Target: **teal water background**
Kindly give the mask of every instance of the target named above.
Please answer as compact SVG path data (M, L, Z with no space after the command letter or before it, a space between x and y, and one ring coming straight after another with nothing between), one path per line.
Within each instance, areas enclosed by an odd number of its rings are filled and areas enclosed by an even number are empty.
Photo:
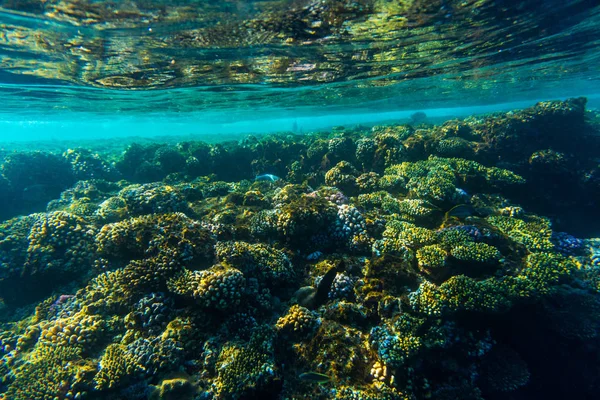
M588 108L597 108L600 87L600 7L596 1L465 1L399 2L404 8L385 1L358 1L333 13L329 2L308 1L130 2L119 5L108 2L0 1L0 142L80 140L123 137L194 136L217 141L242 134L290 131L298 133L344 125L408 121L415 111L424 111L432 122L458 117L527 107L538 101L580 96L589 97Z
M0 121L0 127L2 142L15 145L21 144L27 147L27 142L38 141L53 143L60 147L63 141L79 141L83 144L94 146L89 141L117 138L168 140L169 136L176 140L201 139L206 141L235 140L241 135L282 132L307 133L311 131L324 130L337 126L370 125L382 123L409 123L413 114L419 111L425 112L429 122L435 123L451 119L520 109L532 106L537 100L515 102L476 106L405 110L377 112L366 112L360 109L350 109L336 113L324 113L319 110L306 110L302 113L291 110L282 110L260 113L236 112L178 114L174 113L157 113L145 115L124 115L118 114L109 117L92 113L75 113L64 112L37 118L23 119L21 115L5 114ZM588 109L600 109L600 95L590 94L588 98ZM548 97L555 100L563 98Z

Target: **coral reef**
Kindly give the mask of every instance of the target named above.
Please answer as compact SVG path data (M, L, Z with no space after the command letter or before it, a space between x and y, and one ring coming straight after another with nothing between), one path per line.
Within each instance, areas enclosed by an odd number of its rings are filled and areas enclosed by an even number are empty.
M208 308L215 308L223 310L229 309L233 309L240 304L241 298L245 290L245 284L244 275L238 269L216 265L206 270L193 272L186 270L170 279L167 283L169 290L177 294L194 299L198 304Z
M0 398L8 400L53 399L247 399L256 398L371 399L594 398L600 387L598 375L600 302L600 240L590 221L600 220L597 208L590 205L600 192L597 163L600 146L592 124L583 119L584 100L572 99L561 102L544 102L526 110L448 121L438 126L419 122L351 129L337 127L328 132L303 135L284 134L249 137L239 142L209 143L132 144L122 153L104 153L80 148L57 152L6 153L2 159L0 230ZM327 17L329 7L355 10L355 5L324 1L310 12Z

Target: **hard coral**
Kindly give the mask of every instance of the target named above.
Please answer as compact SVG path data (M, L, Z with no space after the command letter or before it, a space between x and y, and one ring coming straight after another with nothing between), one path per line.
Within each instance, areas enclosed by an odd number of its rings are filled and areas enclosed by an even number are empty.
M172 278L168 281L167 285L171 291L177 294L194 299L197 303L207 308L226 309L232 309L239 305L241 298L244 293L246 283L242 272L234 268L227 267L220 265L216 265L206 270L193 272L185 270Z
M273 336L272 331L259 327L247 345L231 344L223 348L219 356L217 364L218 376L213 385L218 396L229 398L237 398L254 394L255 396L268 393L276 387L277 368L274 363L272 342Z
M7 221L2 226L0 237L0 284L3 290L5 300L9 302L21 303L29 301L37 296L46 294L48 289L59 280L74 280L78 274L85 273L92 264L95 256L93 243L95 232L94 227L83 218L61 211L57 211L46 214L36 214ZM28 286L36 289L26 293L20 290L13 293L14 289Z
M217 257L221 262L241 270L247 275L258 278L263 282L272 285L278 283L284 283L291 280L296 275L292 264L288 256L283 251L261 243L252 244L244 242L233 242L218 242L215 247Z
M16 400L81 398L87 394L90 376L95 373L94 367L84 362L78 350L71 347L45 344L38 345L28 361L17 368L15 372L15 378L4 394L7 399Z
M341 161L328 171L325 175L325 183L330 186L334 186L346 193L354 193L356 186L356 179L359 174L357 170L347 161Z
M302 306L297 305L293 305L288 311L286 315L280 318L277 322L276 327L280 333L296 337L303 338L314 332L314 331L320 322L316 314Z
M125 346L118 344L112 344L107 347L105 352L102 356L99 363L99 370L94 378L95 388L99 390L113 389L125 385L137 376L141 376L144 369L142 365L136 363L135 356L127 351Z

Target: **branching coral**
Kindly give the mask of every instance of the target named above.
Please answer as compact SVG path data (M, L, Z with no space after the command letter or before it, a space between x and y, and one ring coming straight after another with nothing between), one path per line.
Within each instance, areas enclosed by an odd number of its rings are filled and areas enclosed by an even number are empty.
M273 334L269 329L259 328L246 346L232 344L224 347L219 356L217 364L218 376L213 385L216 393L221 396L231 397L255 391L267 390L268 386L273 384L277 371L273 358Z
M554 253L532 253L526 258L526 267L522 270L521 275L526 278L531 288L540 293L547 293L551 288L562 280L568 277L571 273L577 269L577 264L573 259Z
M547 251L551 250L555 247L551 241L552 235L551 225L549 220L545 218L534 216L529 216L525 219L514 218L502 216L492 216L488 218L488 222L497 228L512 240L524 246L531 251Z
M95 372L95 367L83 361L77 348L47 344L38 345L28 360L16 369L14 381L9 385L8 389L4 394L6 398L15 400L79 398L87 394L87 384Z
M134 355L128 352L125 346L118 344L112 344L107 347L105 352L100 359L98 372L94 378L95 388L99 390L113 389L126 384L136 377L141 375L144 369L143 366L137 363Z

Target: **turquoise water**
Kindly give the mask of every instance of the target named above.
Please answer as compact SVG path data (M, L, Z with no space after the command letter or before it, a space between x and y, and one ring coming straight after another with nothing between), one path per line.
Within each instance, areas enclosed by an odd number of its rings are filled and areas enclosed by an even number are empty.
M40 138L104 136L107 130L116 135L155 135L164 130L195 134L255 132L259 126L268 126L268 130L288 130L295 121L306 130L337 125L350 114L349 124L380 119L403 118L416 110L442 116L465 115L479 110L439 110L484 106L504 110L510 102L518 108L539 100L598 95L600 85L598 78L600 12L594 1L543 2L539 1L419 2L364 1L352 2L229 1L225 2L132 2L118 7L109 2L36 2L4 1L0 9L0 55L2 62L0 73L1 119L6 130L2 138ZM80 122L94 120L93 128Z
M596 0L0 0L0 400L375 400L455 400L596 399L600 391L600 48L600 6Z
M259 113L236 111L175 114L165 113L134 115L123 115L117 114L110 117L100 116L90 112L73 114L64 111L55 113L51 116L23 119L21 115L8 114L0 124L6 145L14 145L18 142L38 141L59 143L63 141L87 141L91 141L109 138L129 138L165 140L165 136L174 136L174 139L215 141L222 140L237 140L240 135L284 132L303 133L330 129L337 126L371 125L385 123L409 123L414 112L425 112L431 122L439 122L455 118L512 110L532 106L537 101L520 101L522 102L494 104L483 106L438 108L430 109L411 109L400 111L370 112L361 109L328 111L319 110L273 110L269 112ZM588 96L590 108L594 108L597 96Z

